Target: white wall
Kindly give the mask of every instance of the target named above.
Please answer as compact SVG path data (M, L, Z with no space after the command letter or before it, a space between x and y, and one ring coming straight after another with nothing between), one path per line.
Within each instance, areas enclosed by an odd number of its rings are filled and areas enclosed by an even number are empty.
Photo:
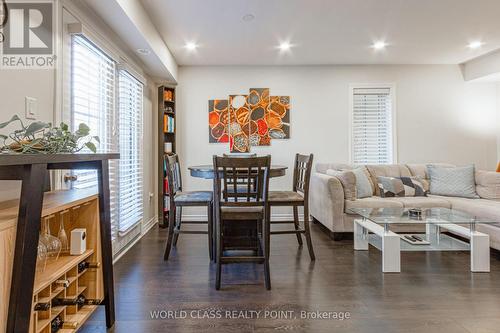
M228 144L208 144L207 109L208 99L225 98L230 94L246 93L250 87L269 87L272 95L291 95L291 140L273 140L270 147L251 148L253 152L272 155L272 163L292 166L295 152L314 153L316 162L348 162L349 83L395 83L397 94L396 98L398 149L399 162L447 162L459 164L474 163L481 169L494 169L496 165L497 141L495 132L497 87L493 84L464 82L459 66L445 65L399 65L395 66L308 66L286 67L180 67L179 73L178 100L178 129L179 151L184 169L183 181L186 190L209 189L211 185L209 181L192 178L187 174L186 167L190 165L211 163L211 155L228 152ZM276 189L286 189L291 187L291 171L284 177L272 180L270 185ZM202 212L191 210L186 214L197 214Z
M54 70L11 70L0 69L0 123L9 120L13 115L18 114L25 122L25 96L33 97L37 99L38 107L38 120L49 122L53 121L54 113ZM20 181L1 181L0 192L0 201L18 197L20 193ZM3 134L8 134L10 130L15 129L18 124L18 123L1 130Z

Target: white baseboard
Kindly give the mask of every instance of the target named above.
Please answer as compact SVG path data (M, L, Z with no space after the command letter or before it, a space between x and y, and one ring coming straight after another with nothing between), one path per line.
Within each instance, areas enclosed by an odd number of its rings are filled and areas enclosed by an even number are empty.
M115 255L113 259L113 264L114 264L126 254L144 235L152 228L158 223L158 218L156 215L146 222L143 222L141 226L141 231L135 238L135 239L128 244L117 253Z
M205 214L198 215L194 214L183 214L182 219L184 221L196 221L194 222L203 221L207 221L207 215ZM293 214L272 214L271 217L271 221L289 221L293 220ZM299 220L303 222L303 216L300 212L299 215Z

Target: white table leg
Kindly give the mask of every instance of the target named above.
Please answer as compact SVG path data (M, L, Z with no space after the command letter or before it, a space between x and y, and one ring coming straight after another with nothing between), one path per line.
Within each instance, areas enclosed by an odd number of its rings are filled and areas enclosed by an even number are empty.
M368 250L369 245L368 238L368 231L362 226L357 222L360 220L354 220L354 250Z
M474 231L471 231L470 241L471 255L471 272L490 272L490 248L489 235Z
M383 262L382 264L384 273L400 273L401 270L400 265L400 243L401 239L398 235L392 232L386 232L382 237L382 257Z

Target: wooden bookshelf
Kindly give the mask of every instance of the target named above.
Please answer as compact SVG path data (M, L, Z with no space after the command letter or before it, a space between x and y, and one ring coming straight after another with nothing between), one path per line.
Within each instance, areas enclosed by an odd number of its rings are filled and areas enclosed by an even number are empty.
M168 227L168 194L166 190L165 156L171 153L176 153L176 93L175 88L166 86L160 86L158 89L158 207L159 225L162 227ZM166 144L171 145L171 149L166 149Z
M102 262L98 195L93 190L74 190L49 192L44 195L41 224L49 223L51 235L58 237L61 216L64 216L64 228L69 240L73 228L85 228L87 237L87 249L83 254L72 256L67 253L62 252L58 258L50 258L46 261L37 261L37 267L34 284L32 306L29 329L29 333L51 333L51 320L59 316L64 322L74 325L74 327L61 329L57 332L76 332L96 309L97 305L84 305L80 307L76 305L58 306L53 302L60 298L75 298L82 295L87 299L102 301L104 297L102 265L97 268L88 268L78 271L78 265L84 261L98 263ZM0 203L0 269L0 296L2 300L0 304L0 332L4 332L7 319L8 301L11 281L17 219L19 200L12 200ZM45 311L34 311L36 303L49 303L50 307ZM68 286L63 286L54 282L58 280L68 280Z

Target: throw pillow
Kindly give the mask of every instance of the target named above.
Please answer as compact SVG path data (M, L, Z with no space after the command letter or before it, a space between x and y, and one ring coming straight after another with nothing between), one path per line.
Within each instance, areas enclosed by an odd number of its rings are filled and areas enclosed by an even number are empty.
M426 196L423 184L417 179L410 177L381 177L383 176L377 178L380 197L407 197L422 196Z
M363 198L370 197L373 195L373 189L365 167L361 167L350 170L355 174L356 180L356 197L359 199Z
M430 193L436 195L470 198L479 198L475 190L474 165L471 165L459 167L441 167L434 165L428 165L427 168L430 181Z
M326 170L326 174L338 178L342 185L344 190L344 196L345 200L350 200L352 201L356 199L356 178L355 174L351 171L345 170L346 171L341 171L330 169Z

